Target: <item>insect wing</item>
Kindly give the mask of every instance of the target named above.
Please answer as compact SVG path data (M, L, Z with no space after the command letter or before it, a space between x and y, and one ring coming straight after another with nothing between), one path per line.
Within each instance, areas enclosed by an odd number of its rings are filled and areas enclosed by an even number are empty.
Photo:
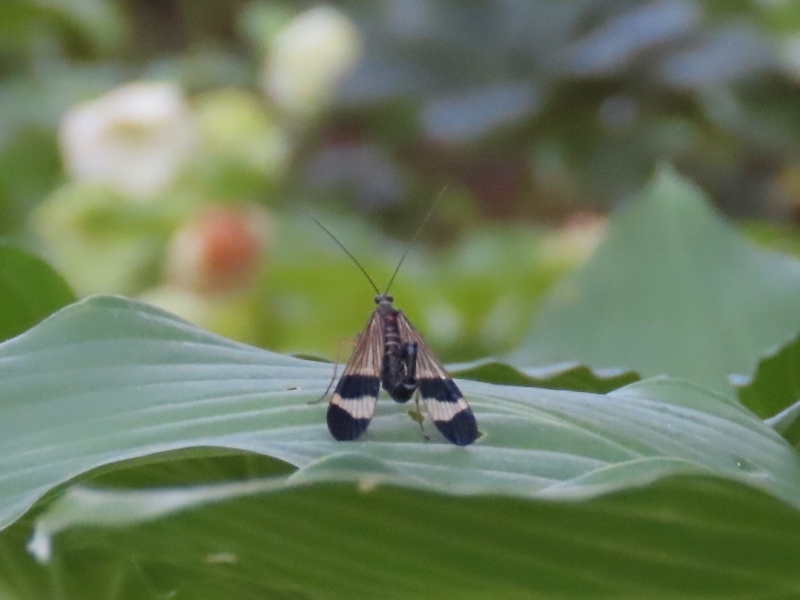
M421 334L414 328L401 311L397 317L401 337L404 342L414 342L418 345L417 354L416 372L420 393L426 405L427 411L438 430L451 442L460 446L469 445L477 439L478 432L476 419L471 409L457 386L422 338Z
M365 431L372 417L380 389L381 382L380 378L384 347L380 316L376 310L363 331L352 355L347 363L329 404L327 415L327 423L330 432L336 440L355 440Z

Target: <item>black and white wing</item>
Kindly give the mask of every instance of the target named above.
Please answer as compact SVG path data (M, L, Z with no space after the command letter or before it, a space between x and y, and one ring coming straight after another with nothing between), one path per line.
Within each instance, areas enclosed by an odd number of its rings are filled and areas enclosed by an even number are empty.
M474 414L457 386L422 338L421 334L414 328L402 312L398 312L397 319L401 337L404 342L415 342L418 346L417 353L416 372L420 393L426 405L428 414L439 431L451 442L460 446L469 445L477 439L478 433L477 424Z
M366 430L372 417L381 385L381 371L384 349L384 343L380 315L375 311L364 329L336 387L327 411L327 423L330 432L336 440L355 440Z

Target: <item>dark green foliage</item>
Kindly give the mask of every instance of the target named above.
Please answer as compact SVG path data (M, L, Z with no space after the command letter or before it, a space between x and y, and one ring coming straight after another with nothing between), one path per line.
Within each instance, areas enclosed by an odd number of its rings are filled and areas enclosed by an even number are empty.
M74 296L67 283L42 260L16 247L0 243L0 340L8 339L25 331L52 313L75 300Z

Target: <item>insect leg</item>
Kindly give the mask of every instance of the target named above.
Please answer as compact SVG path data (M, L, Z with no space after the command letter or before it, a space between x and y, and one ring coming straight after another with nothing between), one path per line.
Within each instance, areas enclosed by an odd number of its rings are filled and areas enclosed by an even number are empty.
M418 421L421 431L422 435L425 440L430 441L429 437L426 433L423 425L424 417L420 409L419 401L420 397L420 392L418 388L414 396L417 414L419 417Z
M338 339L337 350L333 375L324 393L318 399L308 402L308 404L316 404L324 400L328 395L336 379L338 372L338 367L340 363L340 358L342 342L346 342L352 345L356 345L361 334L354 340L343 337Z

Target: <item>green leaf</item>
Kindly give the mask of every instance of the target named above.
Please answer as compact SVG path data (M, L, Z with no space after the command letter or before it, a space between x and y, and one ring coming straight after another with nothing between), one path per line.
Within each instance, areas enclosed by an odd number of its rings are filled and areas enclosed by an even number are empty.
M33 326L47 316L75 300L74 295L65 281L42 260L16 247L0 243L0 341L19 334Z
M787 596L800 587L794 559L800 549L800 470L794 450L778 434L735 401L684 382L663 379L640 382L604 395L459 381L478 418L482 437L469 448L452 447L426 423L432 442L424 441L405 406L382 399L364 439L350 444L332 441L325 425L325 404L310 404L330 381L330 365L275 354L216 337L158 309L119 298L98 297L71 305L19 337L0 344L0 521L9 528L0 535L0 586L28 598L76 596L83 589L98 590L97 597L144 597L178 590L185 597L354 596L420 597L438 594L462 597L595 596L678 598L690 596ZM98 473L104 485L140 485L149 478L129 472L154 473L179 449L176 472L194 469L219 452L230 458L227 448L271 457L252 473L286 472L280 463L297 468L290 476L169 489L68 491L42 518L32 547L42 559L52 549L52 564L38 567L22 548L32 532L28 519L16 521L31 506L66 483ZM197 480L225 481L215 469ZM180 475L163 483L192 481Z
M120 598L163 600L164 595L158 593L139 566L126 557L121 559L118 552L95 548L91 548L82 552L59 553L58 564L41 565L33 560L32 556L24 550L31 533L31 525L27 518L0 533L0 553L4 557L0 564L0 593L9 600L52 600L70 598L81 598L87 600L107 600L112 597Z
M800 449L800 402L798 402L771 418L766 420L766 423L772 427L796 448Z
M762 417L772 416L788 408L800 399L800 335L788 343L762 357L753 376L732 375L731 380L736 388L740 401Z
M545 300L533 330L511 359L514 364L525 366L575 360L595 368L620 367L633 368L647 378L668 373L732 395L728 374L752 372L761 354L800 329L800 265L795 259L753 247L715 213L703 193L668 168L662 168L637 202L612 218L606 238L587 265L559 284Z
M382 480L388 472L392 482L438 492L572 498L603 493L678 473L708 473L756 486L792 504L800 504L800 470L793 451L782 438L736 402L679 381L646 381L603 395L495 385L466 381L459 384L475 410L483 437L468 449L452 447L427 423L433 442L424 442L405 405L382 401L363 441L349 445L332 441L325 424L325 404L311 404L330 382L331 366L266 352L209 334L158 309L117 298L99 297L71 305L28 332L0 346L0 523L9 524L56 486L98 467L171 450L210 447L238 449L262 454L305 469L306 482L364 478L363 460L370 459L369 481Z
M602 369L594 370L576 363L564 363L538 368L518 368L498 360L486 359L479 361L450 366L449 371L452 376L467 379L505 385L512 385L587 392L594 393L606 393L635 382L641 379L636 372L622 369Z
M43 9L51 11L85 34L103 51L113 50L123 42L123 35L125 27L121 12L117 5L99 0L38 0L37 4Z
M652 485L576 502L563 502L491 496L455 497L393 486L359 487L331 484L291 487L276 493L262 481L169 490L128 491L70 490L61 503L61 525L72 526L53 539L54 561L61 566L58 579L44 577L45 568L26 563L36 582L52 581L51 586L96 589L107 582L110 562L135 582L129 566L138 565L139 587L163 594L171 591L183 597L451 598L584 598L755 598L794 597L800 582L795 560L800 552L800 514L766 494L729 481L698 476L665 478ZM173 515L152 522L154 507ZM135 594L118 592L117 598L138 598ZM119 515L111 528L109 515ZM8 579L21 588L19 577Z

